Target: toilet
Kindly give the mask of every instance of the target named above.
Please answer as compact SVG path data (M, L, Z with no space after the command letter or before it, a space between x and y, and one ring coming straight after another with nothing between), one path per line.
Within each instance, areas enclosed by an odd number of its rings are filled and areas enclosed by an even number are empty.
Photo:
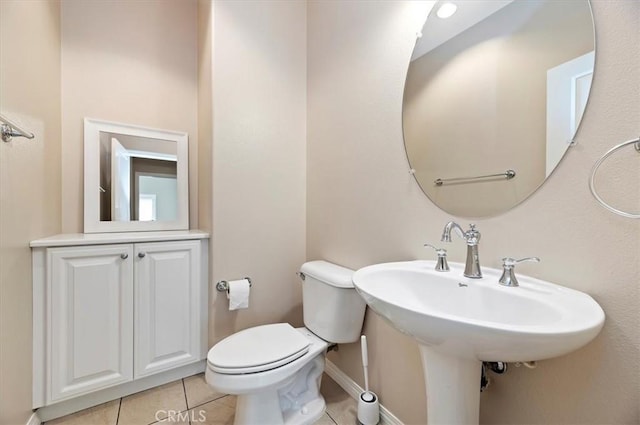
M234 425L301 425L312 424L324 414L325 402L319 391L328 345L336 343L351 343L359 340L365 313L366 303L356 292L352 282L352 270L324 261L312 261L302 265L300 272L303 288L303 313L305 328L294 328L285 322L258 326L240 331L224 339L212 347L207 355L206 381L214 389L220 392L237 395Z

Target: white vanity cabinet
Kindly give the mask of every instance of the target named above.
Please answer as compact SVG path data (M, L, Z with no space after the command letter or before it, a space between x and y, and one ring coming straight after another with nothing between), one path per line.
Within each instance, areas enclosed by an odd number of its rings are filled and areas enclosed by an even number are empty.
M125 234L62 235L33 242L34 328L34 408L72 401L74 405L69 410L75 410L80 397L82 404L90 405L102 399L111 399L203 371L207 352L208 234L195 231L173 232L152 232Z
M133 378L133 330L134 296L132 256L134 247L129 245L47 248L47 262L50 266L47 275L47 298L46 309L48 313L47 352L49 372L46 385L50 390L49 400L53 402L108 386L129 381Z
M134 245L134 286L135 290L134 319L134 377L138 378L200 359L200 309L198 308L200 296L199 241L180 241L168 243L144 243Z

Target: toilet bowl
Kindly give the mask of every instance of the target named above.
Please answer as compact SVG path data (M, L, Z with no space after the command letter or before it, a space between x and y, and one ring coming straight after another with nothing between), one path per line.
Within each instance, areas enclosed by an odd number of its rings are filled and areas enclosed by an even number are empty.
M233 335L246 337L246 341L229 341L225 344L218 343L214 348L228 348L229 353L234 348L252 350L254 355L251 360L244 362L232 361L232 358L212 349L208 354L206 376L207 382L218 391L237 395L235 424L311 424L321 417L324 411L325 403L319 392L320 379L324 369L324 358L328 343L304 328L296 329L285 323L254 327ZM290 337L297 344L301 338L306 344L302 350L289 353L284 349L281 353L282 359L269 358L270 352L261 360L259 355L264 355L264 340L277 330L278 337L273 339L269 346L284 342ZM245 363L244 367L230 366L232 363L237 365Z
M351 281L353 271L324 261L314 261L303 264L300 275L303 280L303 311L305 328L294 328L285 322L258 326L240 331L224 339L211 348L207 356L206 381L211 387L220 392L237 395L234 425L301 425L312 424L324 414L325 402L319 391L328 343L344 343L358 341L361 331L366 304L356 292Z

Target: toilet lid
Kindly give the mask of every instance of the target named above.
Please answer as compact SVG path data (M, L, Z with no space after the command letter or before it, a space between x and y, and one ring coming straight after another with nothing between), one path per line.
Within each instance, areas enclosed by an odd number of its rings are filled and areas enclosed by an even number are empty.
M224 339L215 345L209 352L207 357L209 366L216 372L231 374L255 373L279 367L301 357L308 352L310 344L309 340L287 323L279 323L253 327L236 333Z

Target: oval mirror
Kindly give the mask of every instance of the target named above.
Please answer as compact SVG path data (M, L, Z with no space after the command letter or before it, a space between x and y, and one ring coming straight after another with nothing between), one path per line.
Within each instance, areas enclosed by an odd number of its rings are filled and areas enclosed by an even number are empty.
M586 106L592 80L595 57L593 18L588 0L468 1L436 1L416 44L408 70L403 99L403 128L406 151L412 172L423 191L436 205L451 214L464 217L486 217L505 212L525 199L541 186L560 161L572 142Z

